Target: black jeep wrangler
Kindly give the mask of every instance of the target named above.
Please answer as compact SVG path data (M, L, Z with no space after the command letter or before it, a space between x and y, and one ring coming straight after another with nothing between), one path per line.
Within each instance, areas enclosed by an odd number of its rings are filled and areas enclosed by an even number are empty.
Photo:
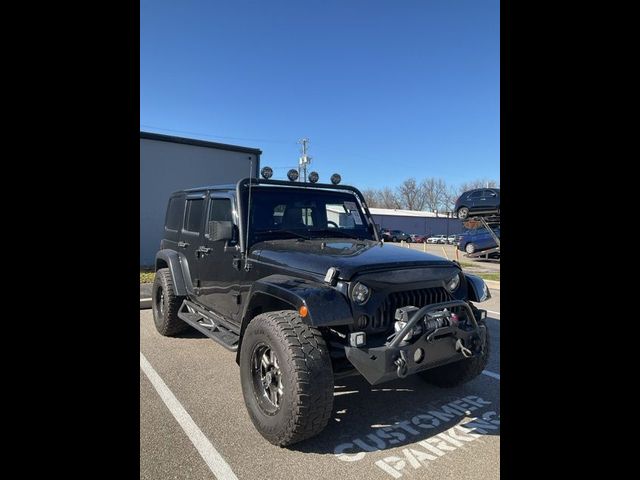
M190 326L236 353L245 403L255 427L270 443L285 446L316 435L326 426L332 412L335 378L361 373L371 385L415 374L436 385L449 388L471 380L483 371L489 356L489 338L485 323L486 311L477 309L471 302L482 302L491 296L482 278L463 273L458 263L422 252L383 243L360 191L352 186L247 178L234 185L218 185L175 192L169 199L161 248L157 254L152 306L155 324L161 335L174 336Z

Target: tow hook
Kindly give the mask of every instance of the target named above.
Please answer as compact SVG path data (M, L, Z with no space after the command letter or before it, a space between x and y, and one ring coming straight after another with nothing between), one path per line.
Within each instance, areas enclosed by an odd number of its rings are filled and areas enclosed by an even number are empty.
M473 353L469 349L465 347L462 341L462 339L458 338L455 347L456 351L460 352L466 358L472 357Z
M397 374L399 378L405 378L407 375L407 366L406 355L404 351L400 349L400 357L395 360L394 364L397 365Z

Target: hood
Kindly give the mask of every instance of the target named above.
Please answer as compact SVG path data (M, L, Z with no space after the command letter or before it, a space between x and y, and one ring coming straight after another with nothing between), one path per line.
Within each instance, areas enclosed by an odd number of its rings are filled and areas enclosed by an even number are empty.
M324 276L328 268L335 267L340 271L340 279L349 280L354 274L369 271L416 267L439 266L452 266L452 262L440 257L412 249L388 244L381 244L372 240L335 239L314 239L310 240L290 239L266 241L255 244L252 249L252 256L257 258L261 261L284 269L291 268L305 271Z

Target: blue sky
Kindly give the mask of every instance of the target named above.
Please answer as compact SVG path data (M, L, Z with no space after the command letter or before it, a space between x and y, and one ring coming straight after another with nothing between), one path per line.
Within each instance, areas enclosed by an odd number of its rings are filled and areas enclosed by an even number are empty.
M142 130L261 148L263 152L261 164L274 167L275 177L284 178L287 169L296 166L299 154L298 138L309 137L313 168L324 182L337 170L344 182L361 188L395 186L408 177L439 177L454 185L481 177L499 180L499 71L499 0L403 0L191 1L141 0L140 77L140 119Z

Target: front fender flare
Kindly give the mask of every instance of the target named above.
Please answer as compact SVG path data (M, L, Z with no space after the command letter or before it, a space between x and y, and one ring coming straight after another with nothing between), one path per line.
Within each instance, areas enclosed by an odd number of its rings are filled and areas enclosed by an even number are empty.
M346 298L337 290L321 283L289 276L276 274L266 277L255 282L252 286L248 296L250 300L246 303L243 315L243 325L251 320L248 316L253 309L259 305L261 295L272 297L291 305L293 309L297 310L304 305L308 310L308 315L302 319L307 324L315 327L345 325L353 323L351 308Z
M483 302L491 298L491 294L486 284L483 279L475 275L468 274L464 273L467 281L467 286L468 296L470 301L479 302Z

